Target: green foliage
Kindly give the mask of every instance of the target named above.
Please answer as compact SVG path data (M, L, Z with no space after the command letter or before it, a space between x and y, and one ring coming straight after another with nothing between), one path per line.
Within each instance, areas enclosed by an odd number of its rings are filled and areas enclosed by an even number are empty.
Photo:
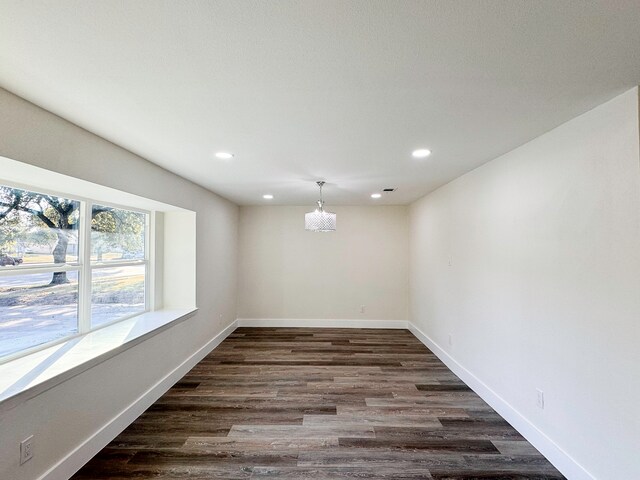
M11 216L0 220L0 253L9 253L14 251L17 239L19 239L22 232L21 222L17 216Z
M31 228L24 237L27 244L43 246L51 246L55 244L56 240L56 235L52 231L39 228Z
M98 254L110 250L117 251L124 254L129 253L143 255L144 251L145 227L145 215L141 213L108 207L94 206L92 214L92 221L91 225L92 235L92 250Z
M0 185L0 250L12 251L16 249L18 242L24 245L52 245L56 240L55 232L78 229L79 216L79 202L63 198Z
M48 219L58 228L63 229L77 229L79 222L79 202L72 202L71 209L72 207L71 214L63 217L60 210L51 206L49 203L44 210L44 216ZM56 199L66 210L69 204L67 200L63 199ZM34 216L34 221L44 227L48 225L37 216ZM45 205L54 197L45 197Z
M76 229L78 225L79 215L79 202L60 197L4 186L0 186L0 221L21 218L21 214L25 213L31 216L32 225L43 227L56 228L65 230Z
M65 261L68 238L64 231L78 230L80 202L63 198L0 185L0 251L14 251L18 242L29 245L57 245L54 254L57 264ZM102 252L111 252L142 257L144 249L146 218L144 214L136 212L104 206L94 205L91 218L92 250L100 257Z

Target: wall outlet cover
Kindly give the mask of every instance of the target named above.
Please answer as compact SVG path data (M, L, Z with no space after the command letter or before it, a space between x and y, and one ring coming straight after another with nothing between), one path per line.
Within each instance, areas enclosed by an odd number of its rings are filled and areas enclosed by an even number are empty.
M20 443L20 464L23 464L32 458L33 458L33 447L34 449L33 442L33 434L25 439Z

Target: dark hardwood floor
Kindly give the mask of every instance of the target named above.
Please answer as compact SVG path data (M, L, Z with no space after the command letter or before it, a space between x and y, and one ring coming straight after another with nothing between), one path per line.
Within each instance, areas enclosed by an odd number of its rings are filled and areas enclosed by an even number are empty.
M564 478L539 452L460 380L407 330L268 328L239 328L72 478L96 480L159 478L170 479L435 479L560 479Z

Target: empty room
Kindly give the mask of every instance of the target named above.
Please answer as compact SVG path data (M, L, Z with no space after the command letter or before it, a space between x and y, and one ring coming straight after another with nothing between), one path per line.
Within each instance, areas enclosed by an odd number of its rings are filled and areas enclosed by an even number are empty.
M640 469L640 0L0 0L0 480L252 479L347 480L639 480Z

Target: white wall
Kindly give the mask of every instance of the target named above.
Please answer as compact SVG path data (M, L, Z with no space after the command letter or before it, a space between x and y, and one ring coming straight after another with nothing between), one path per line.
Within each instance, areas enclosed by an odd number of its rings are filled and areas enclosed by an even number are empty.
M640 479L640 230L640 177L638 92L636 88L444 186L410 207L411 289L411 321L465 369L492 390L597 479ZM546 404L544 410L536 408L536 388L544 390ZM448 335L452 335L454 345L448 346Z
M0 155L48 169L185 208L196 212L197 286L196 296L199 309L197 315L165 331L28 401L2 413L0 419L0 479L31 480L36 479L96 432L152 386L215 336L236 318L238 207L214 194L166 171L5 91L0 89ZM35 433L35 454L33 459L19 467L19 441Z
M408 208L403 206L331 207L337 214L337 228L336 232L318 233L304 231L304 213L313 209L312 205L304 207L269 206L265 207L241 207L240 221L239 290L239 318L307 319L407 320L408 310ZM360 313L360 305L365 305L365 313Z
M406 319L411 284L411 321L598 479L639 478L640 418L637 413L640 396L640 180L638 94L636 89L461 177L412 205L408 219L406 207L338 207L338 232L318 235L303 230L303 214L311 207L242 207L239 238L237 206L0 89L0 155L197 211L197 315L1 415L0 420L0 478L36 479L236 318ZM36 456L24 466L18 467L18 442L35 432ZM545 391L545 410L535 407L535 388Z

